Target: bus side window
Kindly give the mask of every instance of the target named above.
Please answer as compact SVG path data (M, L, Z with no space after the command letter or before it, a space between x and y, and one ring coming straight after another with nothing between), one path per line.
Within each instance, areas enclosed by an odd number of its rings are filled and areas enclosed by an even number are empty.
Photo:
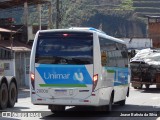
M101 60L102 66L115 67L124 67L126 64L126 60L128 56L127 57L126 46L124 44L120 43L117 42L112 40L100 37L99 38L100 44L101 56Z

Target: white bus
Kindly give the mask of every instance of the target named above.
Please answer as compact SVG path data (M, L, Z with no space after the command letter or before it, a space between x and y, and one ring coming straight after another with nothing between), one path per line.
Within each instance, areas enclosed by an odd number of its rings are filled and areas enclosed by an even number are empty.
M16 102L18 102L18 85L15 72L16 71L15 67L16 69L15 62L15 58L13 56L15 55L12 55L12 51L10 49L0 46L0 109L3 110L7 108L13 108Z
M121 105L125 105L126 96L129 96L129 86L130 78L128 66L128 56L126 46L123 41L113 37L109 36L102 32L96 29L92 28L71 28L69 29L65 29L43 30L38 31L35 37L31 53L30 65L31 85L31 100L33 104L38 105L48 105L52 112L59 111L64 111L66 106L94 106L98 110L108 111L107 110L111 111L113 103L118 103Z

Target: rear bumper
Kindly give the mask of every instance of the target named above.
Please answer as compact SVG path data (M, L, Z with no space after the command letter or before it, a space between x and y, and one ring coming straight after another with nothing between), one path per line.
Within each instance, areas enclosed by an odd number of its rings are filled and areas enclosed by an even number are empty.
M64 99L46 99L48 100L44 99L38 99L33 101L32 99L32 103L35 105L57 105L72 106L99 106L99 105L98 101L94 101L92 100L91 102L91 99L82 100L80 99L70 99L64 98L66 99L62 98Z
M36 94L31 94L31 100L33 104L38 105L56 105L73 106L96 106L107 105L109 102L110 98L110 94L113 88L111 87L109 88L103 88L99 89L95 92L90 94L87 95L89 96L83 97L85 96L84 92L83 95L78 94L76 98L76 96L71 97L67 97L66 95L66 97L54 98L54 96L48 95L45 97L44 98L45 94L43 95L38 94L34 93Z

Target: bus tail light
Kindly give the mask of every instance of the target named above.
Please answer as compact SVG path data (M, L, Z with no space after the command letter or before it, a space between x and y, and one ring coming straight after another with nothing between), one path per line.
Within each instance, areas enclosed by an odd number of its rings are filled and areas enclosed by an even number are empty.
M68 37L70 35L68 34L63 34L64 37Z
M31 84L33 88L34 90L35 88L35 83L34 85L35 81L35 76L32 72L30 75L31 79Z
M92 90L93 92L97 84L98 80L98 74L95 74L93 77L93 83Z

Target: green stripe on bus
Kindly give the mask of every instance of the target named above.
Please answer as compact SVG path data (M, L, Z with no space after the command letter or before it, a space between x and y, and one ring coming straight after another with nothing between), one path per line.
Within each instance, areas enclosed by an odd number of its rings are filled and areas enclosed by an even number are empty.
M84 84L39 84L40 87L88 87Z
M114 73L116 71L112 70L107 70L108 73Z

